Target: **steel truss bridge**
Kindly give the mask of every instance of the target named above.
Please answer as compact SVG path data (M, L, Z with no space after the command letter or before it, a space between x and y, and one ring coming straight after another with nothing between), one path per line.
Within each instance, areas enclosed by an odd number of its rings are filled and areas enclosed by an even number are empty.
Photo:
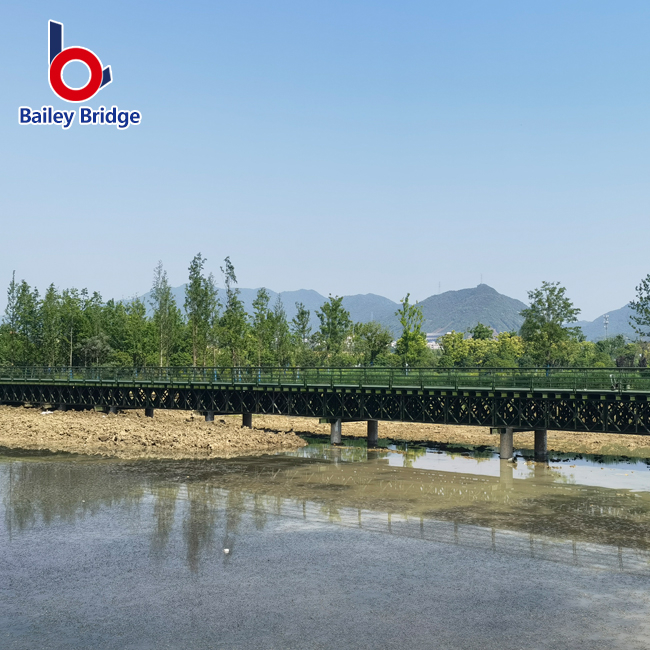
M480 426L503 430L559 430L650 435L650 369L524 368L513 369L485 368L446 369L436 368L399 369L391 368L142 368L87 367L79 368L1 367L0 372L0 404L32 403L75 408L146 409L150 416L154 409L196 410L207 414L272 414L321 418L332 422L343 421L378 420Z

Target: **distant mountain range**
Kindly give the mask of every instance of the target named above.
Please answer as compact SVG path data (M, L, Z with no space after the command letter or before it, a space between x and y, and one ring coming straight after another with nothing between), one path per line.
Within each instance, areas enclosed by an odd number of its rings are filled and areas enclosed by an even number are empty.
M614 336L618 334L622 334L631 339L635 339L637 335L632 328L629 322L630 317L633 312L628 304L622 308L608 312L609 319L607 331L608 336ZM585 335L588 340L596 341L605 338L605 332L604 321L605 313L592 321L578 321L577 325L581 327Z
M424 316L424 330L428 333L444 333L450 331L466 331L480 322L498 331L518 331L523 321L520 312L527 306L522 302L502 294L486 284L480 284L476 287L433 295L419 302ZM396 312L401 305L385 297L374 294L358 294L343 297L343 305L355 322L377 321L391 330L395 336L399 335L400 327ZM290 321L296 314L296 303L301 302L311 313L311 325L314 331L319 326L316 312L328 298L313 290L302 290L278 292L267 289L273 306L279 295ZM630 305L609 312L608 335L613 336L620 333L632 338L635 334L629 324ZM605 336L602 316L592 321L582 321L578 323L589 340L599 340ZM240 288L240 296L249 314L253 313L252 304L259 289ZM185 284L171 289L177 303L182 310L185 298ZM219 289L219 298L223 304L225 300L225 290ZM149 292L143 296L149 310Z

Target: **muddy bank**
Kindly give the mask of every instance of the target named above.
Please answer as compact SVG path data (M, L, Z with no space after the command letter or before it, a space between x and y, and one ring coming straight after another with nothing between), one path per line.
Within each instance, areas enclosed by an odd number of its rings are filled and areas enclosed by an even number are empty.
M155 411L155 418L146 418L143 411L126 411L113 415L90 411L77 411L43 413L42 409L0 406L0 446L25 449L59 451L92 455L96 454L125 458L153 457L162 458L199 458L262 454L299 448L306 444L300 437L284 428L276 429L254 421L254 430L242 429L240 417L216 417L214 422L208 423L200 416L195 417L191 412Z
M549 431L547 443L549 451L573 453L596 454L650 458L650 436L584 433ZM457 426L393 422L379 422L379 438L407 441L425 441L476 446L499 447L499 436L490 434L490 429L483 427ZM319 424L318 420L307 418L291 418L280 416L254 416L253 424L282 431L294 431L299 434L308 435L318 434L329 435L331 427L327 424ZM367 437L367 426L365 422L343 422L342 427L342 436ZM516 449L534 450L534 433L514 433L514 445Z
M241 429L241 416L215 416L215 423L206 423L202 417L188 412L156 410L154 418L146 418L143 411L126 411L113 415L90 411L53 412L43 415L41 409L0 406L0 446L28 449L40 449L131 458L143 457L188 458L224 457L265 453L295 449L306 445L300 436L329 435L331 426L319 423L318 419L280 416L253 416L253 429ZM548 431L548 451L650 458L650 436L562 432ZM490 435L490 428L393 422L379 422L379 438L403 441L427 441L450 444L499 447L498 435ZM342 436L367 437L366 422L347 422L342 425ZM532 450L534 445L533 433L515 433L515 449Z

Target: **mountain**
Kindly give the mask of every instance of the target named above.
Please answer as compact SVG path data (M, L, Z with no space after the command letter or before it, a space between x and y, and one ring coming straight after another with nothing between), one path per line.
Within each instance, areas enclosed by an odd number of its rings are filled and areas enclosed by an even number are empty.
M629 304L621 308L608 312L609 317L608 330L608 336L615 336L618 334L622 334L628 338L633 339L638 337L630 325L629 321L632 311ZM604 319L605 313L592 321L579 321L575 324L581 327L583 332L588 340L595 341L605 338Z
M522 322L519 312L525 307L524 303L501 294L487 285L481 284L474 288L448 292L431 296L420 303L425 318L424 330L428 332L465 331L480 322L493 328L498 332L518 330ZM377 321L392 331L395 336L399 336L400 324L395 313L401 305L389 299L375 294L359 294L343 297L343 305L354 322ZM288 319L292 319L296 314L295 302L302 302L311 313L311 325L313 330L317 329L319 323L315 312L327 301L326 297L313 290L299 290L278 293L267 289L272 307L279 295L282 300ZM259 289L241 288L239 294L249 315L253 312L252 304ZM177 304L182 308L185 298L185 285L171 289ZM225 301L225 291L219 288L219 298L223 305ZM148 292L142 297L150 312Z
M491 327L498 332L507 331L518 331L524 321L519 312L527 306L522 302L499 293L494 289L485 284L479 284L477 287L448 292L431 296L420 303L425 320L424 330L428 332L466 331L475 326L478 322Z

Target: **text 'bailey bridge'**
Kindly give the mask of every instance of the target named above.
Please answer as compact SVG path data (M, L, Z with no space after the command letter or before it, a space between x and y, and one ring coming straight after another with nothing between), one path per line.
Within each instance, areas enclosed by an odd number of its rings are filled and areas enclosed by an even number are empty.
M243 426L251 426L252 414L316 417L330 422L332 444L341 442L341 421L368 421L368 445L377 445L379 420L488 427L501 434L501 457L512 457L513 432L535 431L535 457L541 460L546 457L546 434L547 430L650 435L650 368L374 368L266 368L244 367L239 368L1 367L0 372L0 404L47 404L61 409L103 407L115 413L120 409L142 409L153 418L154 409L194 410L205 414L206 420L213 420L215 414L243 414Z

